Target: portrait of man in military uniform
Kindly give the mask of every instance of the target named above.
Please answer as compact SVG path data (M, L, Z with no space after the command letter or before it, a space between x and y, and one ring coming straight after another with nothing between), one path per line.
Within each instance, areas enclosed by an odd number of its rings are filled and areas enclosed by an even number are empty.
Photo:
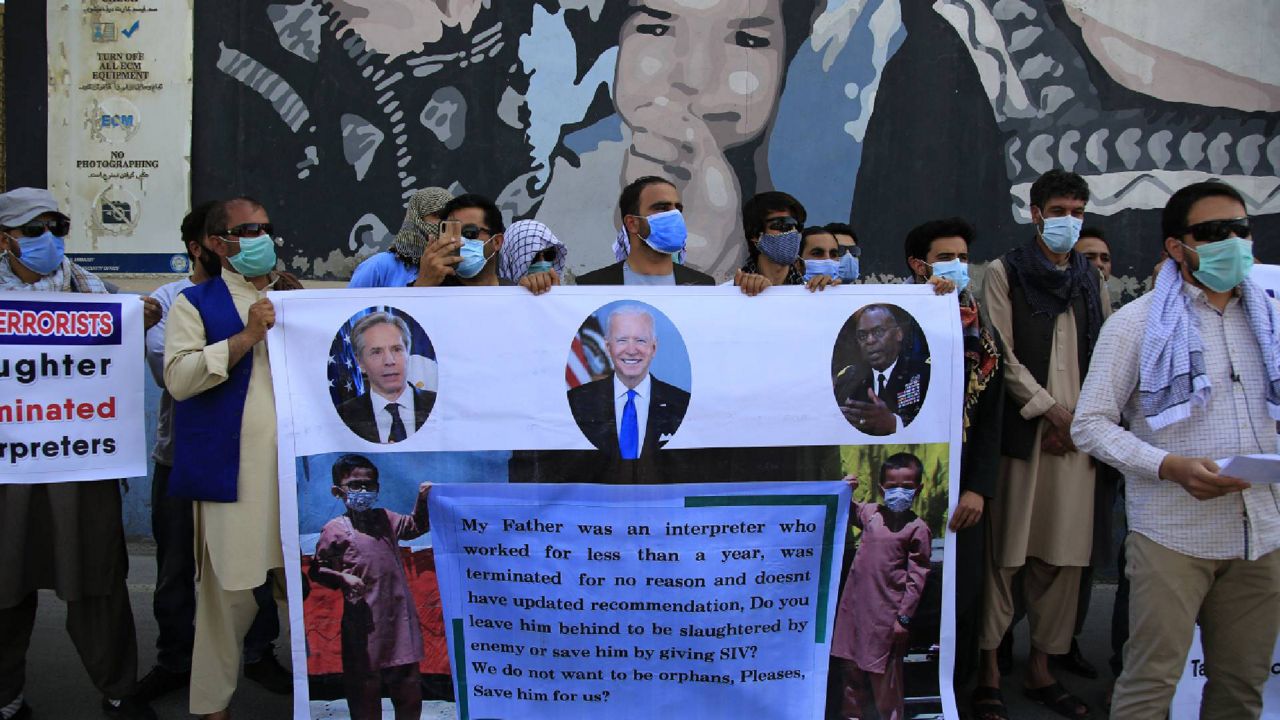
M875 304L863 307L852 315L838 335L832 364L834 391L842 412L853 427L868 435L885 436L900 431L914 420L924 402L928 387L930 372L930 357L924 337L913 318L902 309L892 305Z

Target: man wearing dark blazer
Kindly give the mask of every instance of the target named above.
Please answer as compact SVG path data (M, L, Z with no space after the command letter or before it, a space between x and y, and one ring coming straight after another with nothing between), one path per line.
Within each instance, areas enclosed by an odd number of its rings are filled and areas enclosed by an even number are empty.
M652 376L649 369L659 347L653 316L641 305L616 309L609 315L606 330L606 346L613 364L613 373L608 377L571 389L568 396L572 413L583 434L611 461L649 461L675 434L688 408L689 393Z
M856 362L838 371L835 378L835 388L837 399L847 420L863 433L880 436L889 435L902 429L913 421L922 406L929 382L930 362L928 358L917 358L903 351L904 332L891 308L881 305L872 305L859 310L855 317L855 337L865 362Z
M619 210L629 246L626 260L577 276L577 285L631 285L635 286L688 285L714 285L716 281L710 276L674 262L673 255L683 249L687 234L681 217L677 214L683 210L678 189L667 180L654 176L638 178L624 188L619 198Z
M411 351L411 334L404 319L382 312L374 312L360 319L352 330L351 338L358 366L367 380L368 392L344 402L337 408L340 418L359 437L373 443L393 443L405 440L424 424L435 403L437 393L412 386L406 379L407 361Z

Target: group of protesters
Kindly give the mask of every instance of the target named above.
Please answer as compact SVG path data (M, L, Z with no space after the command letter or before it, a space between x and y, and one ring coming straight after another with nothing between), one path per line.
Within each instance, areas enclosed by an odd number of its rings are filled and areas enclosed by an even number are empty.
M1067 718L1095 717L1097 710L1063 686L1059 672L1098 677L1077 641L1089 607L1094 570L1118 561L1123 572L1113 624L1111 716L1127 720L1166 717L1198 622L1207 675L1201 718L1259 718L1280 618L1280 488L1224 476L1213 458L1277 452L1280 411L1280 306L1247 277L1255 255L1243 196L1224 182L1198 182L1174 192L1163 211L1160 242L1163 256L1148 293L1116 310L1107 286L1112 254L1101 232L1083 228L1090 188L1079 174L1052 169L1029 189L1030 226L1022 238L982 238L1008 248L985 269L981 291L970 285L969 255L979 233L961 217L929 219L902 239L907 280L958 295L964 354L960 487L948 520L955 551L955 681L963 712L983 720L1009 717L1000 686L1011 665L1011 627L1025 615L1032 640L1021 692ZM273 655L283 597L275 405L265 337L276 321L268 291L302 288L276 255L276 231L262 203L243 197L199 204L179 228L191 273L143 298L149 369L164 390L153 457L152 516L158 572L153 609L160 628L157 664L139 680L118 481L0 485L0 720L33 717L22 690L39 589L53 589L67 605L67 628L110 718L154 718L151 700L188 686L192 714L224 720L240 673L282 695L291 691L290 676ZM572 277L565 246L543 222L522 219L507 226L499 208L487 197L429 188L412 195L404 222L388 249L365 258L351 276L350 287L449 287L519 285L538 296L561 284L647 286L716 284L716 279L682 263L687 234L679 189L668 179L650 176L626 184L619 197L614 264ZM741 221L748 261L727 280L747 295L767 297L774 285L802 285L815 292L860 281L860 244L900 241L857 237L848 224L811 224L801 201L773 190L745 201ZM46 189L21 188L0 195L0 290L103 293L109 285L65 256L69 219ZM868 681L870 692L841 694L828 717L903 717L901 647L873 663L836 651L835 667ZM887 587L895 629L909 625L920 593ZM1112 549L1112 507L1118 491L1125 495L1128 531L1122 547ZM878 512L912 517L909 500L860 510L867 520ZM421 696L396 703L397 717L418 717Z

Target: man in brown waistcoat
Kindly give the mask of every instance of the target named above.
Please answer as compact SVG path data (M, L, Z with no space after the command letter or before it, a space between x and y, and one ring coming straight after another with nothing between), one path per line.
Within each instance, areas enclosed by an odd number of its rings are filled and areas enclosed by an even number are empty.
M1070 427L1091 352L1111 303L1100 274L1075 248L1089 194L1087 183L1075 173L1052 169L1032 184L1029 209L1036 234L989 266L984 283L985 301L993 326L1006 347L1003 369L1006 391L999 488L989 506L992 539L985 591L986 611L980 638L983 668L972 705L976 717L998 717L1001 706L996 650L1014 617L1013 576L1023 569L1025 602L1031 627L1031 651L1023 692L1067 717L1088 715L1088 706L1065 690L1049 672L1048 657L1070 651L1081 572L1090 563L1095 475L1091 459L1072 445Z

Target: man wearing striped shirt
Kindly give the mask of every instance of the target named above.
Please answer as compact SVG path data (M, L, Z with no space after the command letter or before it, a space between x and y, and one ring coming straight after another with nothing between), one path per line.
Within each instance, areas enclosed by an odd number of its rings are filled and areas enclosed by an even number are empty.
M1200 182L1173 194L1161 218L1168 257L1152 292L1118 311L1102 329L1071 430L1076 446L1125 473L1130 532L1127 541L1131 633L1113 700L1112 717L1138 720L1165 717L1184 666L1197 621L1201 629L1207 679L1200 718L1258 718L1280 622L1280 490L1272 483L1253 485L1221 474L1215 460L1243 454L1277 452L1276 420L1280 417L1280 306L1246 277L1253 258L1249 224L1241 194L1222 182Z

